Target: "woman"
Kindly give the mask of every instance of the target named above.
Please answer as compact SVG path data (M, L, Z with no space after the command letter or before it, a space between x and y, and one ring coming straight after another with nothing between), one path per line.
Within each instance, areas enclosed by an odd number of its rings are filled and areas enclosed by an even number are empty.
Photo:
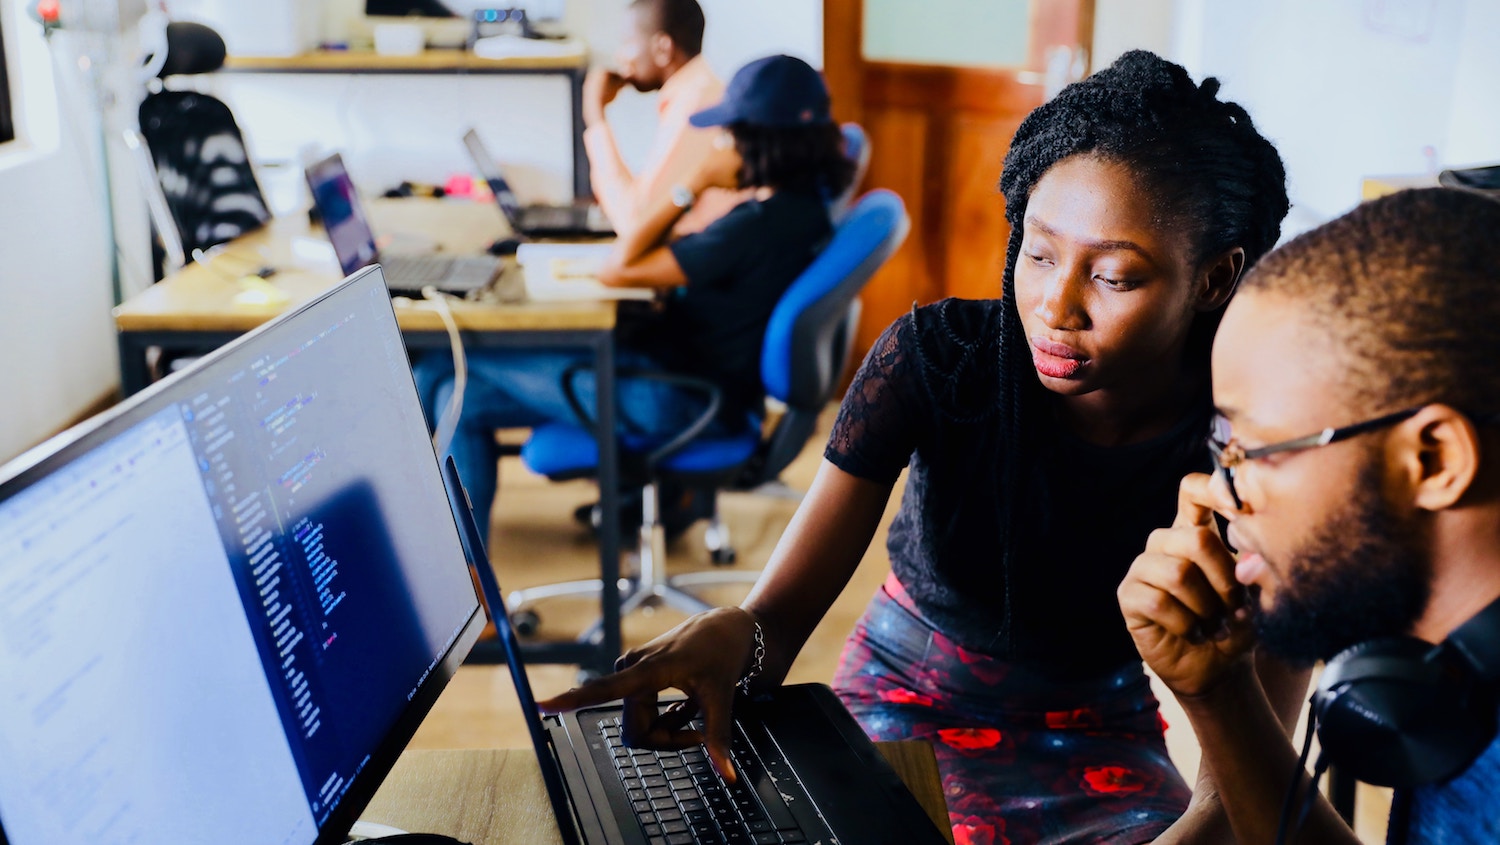
M842 191L852 178L853 164L842 154L842 136L830 113L829 96L819 73L797 58L775 55L746 65L731 79L722 102L689 118L698 127L726 127L712 154L686 181L648 209L641 223L619 239L600 276L604 284L658 289L667 297L659 318L638 327L619 347L616 360L622 373L659 370L698 376L715 384L723 394L720 417L738 428L748 413L760 413L763 395L759 364L765 328L781 295L812 260L831 232L825 199ZM484 508L477 522L487 534L488 511L496 490L498 452L494 429L578 421L563 391L564 372L589 360L588 354L547 350L489 350L469 355L469 380L450 451L472 500ZM618 380L617 411L622 427L639 436L664 440L684 429L708 407L705 397L652 379L626 376ZM668 242L673 226L703 192L713 187L751 189L752 196L699 232ZM429 420L436 420L454 393L453 361L445 354L419 361L415 374ZM592 415L595 402L592 373L573 380L581 403Z
M888 538L893 573L856 627L833 684L873 739L928 738L937 753L957 842L1135 843L1154 840L1182 817L1174 836L1216 836L1225 829L1210 792L1185 816L1191 793L1168 759L1157 705L1117 608L1114 591L1152 529L1171 523L1180 477L1208 465L1203 443L1211 414L1207 361L1213 330L1241 272L1275 244L1287 205L1281 159L1239 106L1216 99L1217 81L1195 85L1182 68L1148 53L1134 51L1035 110L1017 129L1001 179L1011 231L1000 301L942 301L899 320L876 342L844 400L820 473L744 606L702 614L621 660L622 672L543 704L568 708L604 696L627 696L628 732L638 743L680 745L698 738L679 728L681 713L655 718L654 691L681 688L703 709L710 752L722 770L729 690L746 673L759 685L780 682L806 639L857 566L901 470L910 467L906 490Z

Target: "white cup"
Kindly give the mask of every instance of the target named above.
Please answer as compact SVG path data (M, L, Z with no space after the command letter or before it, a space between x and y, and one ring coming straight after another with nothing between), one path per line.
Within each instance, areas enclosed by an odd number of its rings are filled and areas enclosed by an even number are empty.
M424 50L424 30L420 24L402 23L381 23L373 26L374 47L376 52L383 55L400 56L416 55Z

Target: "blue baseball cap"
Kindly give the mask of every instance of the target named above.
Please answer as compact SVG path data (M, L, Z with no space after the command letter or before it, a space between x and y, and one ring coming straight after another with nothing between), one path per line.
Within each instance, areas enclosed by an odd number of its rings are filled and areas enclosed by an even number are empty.
M776 55L753 61L738 70L727 85L722 102L691 115L690 122L695 127L721 126L736 123L781 128L831 123L830 96L821 74L802 60L787 55Z

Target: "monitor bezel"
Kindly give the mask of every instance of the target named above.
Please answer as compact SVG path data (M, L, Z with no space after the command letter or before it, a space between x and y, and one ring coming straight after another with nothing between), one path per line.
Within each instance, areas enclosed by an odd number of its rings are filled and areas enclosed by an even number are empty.
M380 265L372 265L350 275L322 293L290 309L201 358L198 362L127 398L116 407L60 433L0 467L0 504L61 468L104 441L161 410L157 398L183 380L213 366L243 346L303 312L355 286L374 284L387 289ZM381 742L371 751L370 760L352 782L311 845L342 845L350 828L369 804L428 713L478 639L487 621L483 604L475 592L473 609L446 652L437 660ZM460 564L469 569L460 527L455 519L453 526ZM446 489L436 452L432 451L432 470ZM10 844L0 817L0 845ZM411 381L411 400L416 401L415 380Z

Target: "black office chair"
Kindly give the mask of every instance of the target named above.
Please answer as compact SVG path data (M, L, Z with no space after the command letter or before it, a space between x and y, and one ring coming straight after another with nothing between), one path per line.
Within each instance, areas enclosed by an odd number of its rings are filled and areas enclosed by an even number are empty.
M263 225L272 217L251 167L242 134L227 105L216 98L199 92L161 89L147 95L138 110L140 131L150 155L162 197L175 225L173 232L159 232L164 239L175 235L185 256L221 244ZM158 77L206 73L222 67L226 55L223 39L209 27L194 23L174 22L167 24L167 57Z
M718 411L719 389L711 383L674 374L642 373L705 394L711 405L697 421L674 437L657 440L626 436L619 439L623 476L641 490L643 514L638 551L638 572L621 582L622 615L642 606L663 602L686 613L699 612L713 606L688 590L711 585L754 582L759 571L713 571L664 576L665 532L659 520L658 486L667 481L712 495L719 490L750 489L777 476L801 452L837 387L849 355L861 307L856 295L903 241L910 226L901 198L888 190L875 190L861 198L838 224L828 245L788 289L773 312L763 343L761 366L766 395L785 408L766 432L760 416L749 416L738 430L725 434L705 434ZM527 467L556 481L597 475L598 450L594 431L588 425L557 423L537 428L520 451ZM596 579L540 586L512 592L507 602L519 631L533 633L540 621L529 605L544 598L599 594L603 581ZM735 556L715 503L707 537L715 562L731 562ZM601 632L596 622L579 639L592 640ZM571 402L580 419L589 418L575 399Z

